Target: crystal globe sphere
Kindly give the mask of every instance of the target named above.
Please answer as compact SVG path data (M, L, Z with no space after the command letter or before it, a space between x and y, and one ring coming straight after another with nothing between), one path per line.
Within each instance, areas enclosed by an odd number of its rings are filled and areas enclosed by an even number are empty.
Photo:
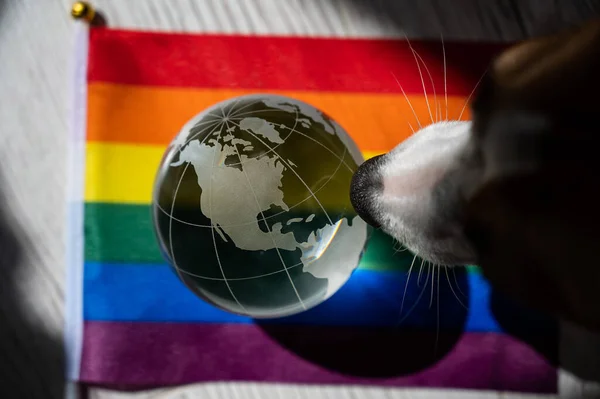
M325 301L343 286L358 265L367 242L368 226L355 213L349 199L351 177L363 159L353 140L334 120L309 104L290 98L274 95L248 95L227 100L204 110L185 124L166 150L156 177L152 208L155 231L163 255L186 286L202 299L226 311L255 318L273 318L287 316L307 310Z

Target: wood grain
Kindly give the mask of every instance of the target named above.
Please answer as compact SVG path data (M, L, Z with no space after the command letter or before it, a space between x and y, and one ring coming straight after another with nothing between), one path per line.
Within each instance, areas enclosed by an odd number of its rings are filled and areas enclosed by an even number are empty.
M67 109L69 73L68 62L71 52L73 24L68 13L71 2L66 0L0 0L0 144L0 283L0 397L23 398L64 398L62 340L64 317L65 252L64 247L65 220ZM479 1L475 0L388 0L96 0L95 4L111 26L154 30L196 32L226 32L385 37L406 35L412 37L460 39L517 40L539 32L578 22L591 14L600 12L600 1L562 0ZM435 391L428 391L311 387L266 387L256 384L217 384L127 395L94 390L92 398L184 398L199 397L222 398L278 398L289 395L299 398L368 397L379 398L437 398ZM578 346L577 363L585 356L593 360L585 367L593 379L600 366L592 361L600 356L600 349L582 344L581 332L568 331L563 346L565 353ZM564 372L561 376L561 394L565 397L575 397L585 391L591 397L600 391L597 385L586 383ZM501 396L491 393L488 398Z

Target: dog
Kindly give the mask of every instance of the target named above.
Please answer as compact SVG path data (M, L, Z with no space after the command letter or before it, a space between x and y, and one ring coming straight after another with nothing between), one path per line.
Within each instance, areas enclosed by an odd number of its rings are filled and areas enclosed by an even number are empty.
M442 266L478 265L493 287L521 302L600 333L600 264L597 251L600 247L600 82L600 20L594 19L583 24L554 34L529 39L508 48L494 59L470 102L471 121L440 122L421 129L388 153L368 160L358 168L352 179L350 193L351 201L358 214L368 223L386 232L423 259Z

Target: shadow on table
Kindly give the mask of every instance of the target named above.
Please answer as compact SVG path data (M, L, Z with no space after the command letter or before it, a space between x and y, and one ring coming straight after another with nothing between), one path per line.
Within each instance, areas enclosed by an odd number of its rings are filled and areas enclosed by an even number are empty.
M413 257L408 251L396 252L392 239L380 232L375 232L361 265L366 269L355 272L350 281L328 300L322 304L301 314L272 321L257 321L258 325L279 344L308 361L344 375L368 378L386 378L407 375L426 369L448 354L461 337L467 317L467 310L463 305L469 302L467 275L463 269L455 273L446 274L424 264L419 259L413 263ZM328 320L328 326L311 325L310 320Z
M326 302L304 313L274 321L257 321L258 325L274 340L301 358L332 371L351 377L366 378L388 378L406 376L426 370L437 363L454 349L477 357L478 348L472 349L468 335L473 332L503 331L526 343L555 366L558 360L558 325L554 319L518 305L492 291L476 269L457 268L451 271L431 267L417 260L409 274L413 258L409 251L396 253L390 238L379 232L380 237L374 236L362 262L363 266L377 265L378 270L356 272L348 283ZM309 320L328 320L328 326L311 326Z
M353 9L373 24L383 25L397 32L404 32L410 37L428 38L437 41L442 34L446 37L453 36L460 40L478 41L482 40L484 32L486 37L494 36L495 40L516 41L533 36L547 34L566 27L580 23L591 17L600 15L600 0L587 0L581 1L559 0L546 4L530 1L517 1L483 2L479 0L464 0L449 2L443 0L405 1L375 0L341 0L340 5Z
M5 195L0 190L0 364L0 397L23 398L43 398L48 399L64 397L64 361L63 344L59 337L51 337L42 326L37 324L34 316L23 299L25 293L21 286L31 278L31 272L25 261L26 251L30 250L31 245L23 231L10 214ZM3 180L0 175L0 187L6 187ZM28 292L27 295L37 295L37 292Z

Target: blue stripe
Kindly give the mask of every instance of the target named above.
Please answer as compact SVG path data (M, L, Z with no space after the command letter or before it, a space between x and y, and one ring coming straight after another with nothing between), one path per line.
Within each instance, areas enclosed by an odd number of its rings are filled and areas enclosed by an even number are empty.
M410 279L403 307L402 300L407 274L403 272L385 272L358 269L343 288L324 303L299 315L275 320L261 321L261 323L275 323L342 326L347 325L381 327L394 325L423 328L459 329L474 332L500 332L500 328L490 311L490 288L479 273L457 273L457 278L449 274L454 293L450 287L446 273L442 270L439 281L439 322L437 308L438 304L437 273L435 278L433 296L431 290L431 276L426 284L423 284L427 274L424 270L419 286L414 270ZM209 323L253 323L252 319L231 314L216 308L199 299L181 283L168 265L85 263L84 319L94 321L196 322ZM456 295L468 307L468 311L458 302ZM456 287L458 281L462 294Z

